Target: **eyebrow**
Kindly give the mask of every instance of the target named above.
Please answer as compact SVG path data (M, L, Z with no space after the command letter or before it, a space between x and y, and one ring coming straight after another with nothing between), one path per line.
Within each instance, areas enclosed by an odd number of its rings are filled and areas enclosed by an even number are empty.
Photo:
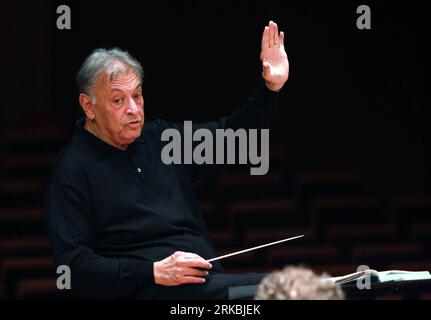
M110 93L115 91L116 92L123 92L124 90L117 88L111 88ZM133 90L135 90L139 88L141 88L142 84L143 83L139 83Z

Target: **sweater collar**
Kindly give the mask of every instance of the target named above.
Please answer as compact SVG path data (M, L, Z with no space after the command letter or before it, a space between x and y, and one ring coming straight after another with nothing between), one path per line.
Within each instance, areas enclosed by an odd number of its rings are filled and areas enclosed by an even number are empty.
M115 147L111 145L100 139L96 136L84 128L85 118L81 118L75 122L75 128L73 140L75 142L87 152L87 153L95 155L97 159L101 159L109 153L113 152L122 153L126 153L133 152L137 145L144 143L144 138L143 140L142 133L133 143L129 144L126 150L122 150Z

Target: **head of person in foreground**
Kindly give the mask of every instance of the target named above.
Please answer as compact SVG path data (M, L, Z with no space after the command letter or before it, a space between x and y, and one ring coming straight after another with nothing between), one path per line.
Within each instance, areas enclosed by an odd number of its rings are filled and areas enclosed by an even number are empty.
M344 293L338 285L327 279L329 276L326 274L319 275L315 273L310 269L300 266L288 266L282 270L274 272L265 277L259 285L255 296L255 300L344 300L345 298Z

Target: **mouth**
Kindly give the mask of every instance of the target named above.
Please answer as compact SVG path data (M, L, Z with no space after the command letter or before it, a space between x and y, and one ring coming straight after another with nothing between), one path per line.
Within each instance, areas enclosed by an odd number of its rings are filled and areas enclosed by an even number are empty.
M139 128L141 125L141 121L137 120L138 121L133 121L128 123L127 125L132 128Z

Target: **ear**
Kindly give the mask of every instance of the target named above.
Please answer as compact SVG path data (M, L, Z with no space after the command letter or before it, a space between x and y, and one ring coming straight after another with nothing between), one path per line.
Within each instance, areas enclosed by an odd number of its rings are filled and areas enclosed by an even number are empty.
M81 93L79 96L79 102L83 111L86 115L86 117L92 120L95 118L94 107L93 103L91 102L91 98L87 94Z

